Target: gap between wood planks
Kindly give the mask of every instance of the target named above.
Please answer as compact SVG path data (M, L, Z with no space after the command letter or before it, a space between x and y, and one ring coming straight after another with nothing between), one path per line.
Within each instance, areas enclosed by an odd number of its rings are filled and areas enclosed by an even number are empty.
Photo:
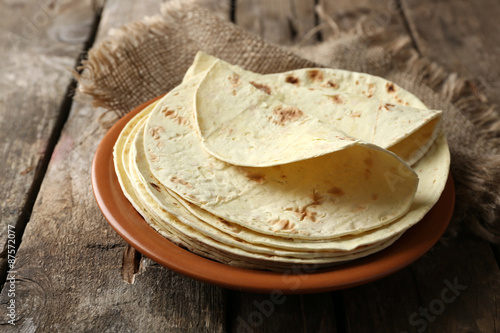
M73 95L77 87L77 81L72 78L66 90L60 105L57 119L53 130L49 138L46 149L46 153L40 162L31 186L28 191L26 203L15 225L15 251L16 255L22 241L22 237L26 227L30 220L33 208L40 190L43 181L53 152L59 140L61 133L69 115L73 102ZM73 68L79 72L78 67L82 65L82 61L86 59L87 52L93 46L97 33L104 4L104 2L95 8L95 13L89 36L85 42L83 48L78 57ZM2 290L6 280L9 269L7 260L4 260L0 269L0 291ZM7 255L2 253L1 256L7 258ZM7 245L4 250L7 251Z

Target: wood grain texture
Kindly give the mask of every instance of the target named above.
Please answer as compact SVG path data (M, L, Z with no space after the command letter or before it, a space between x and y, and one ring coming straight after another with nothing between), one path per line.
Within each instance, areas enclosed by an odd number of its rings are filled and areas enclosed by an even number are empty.
M468 1L464 0L451 1L426 1L402 0L401 4L413 37L420 53L441 65L448 71L455 72L480 82L485 93L494 104L500 104L500 65L498 61L500 54L500 28L498 24L498 17L500 17L500 2L493 0Z
M236 24L237 24L269 41L284 45L291 45L298 42L301 42L306 35L315 25L314 0L279 0L275 1L259 0L238 0L236 10ZM312 37L311 41L315 40Z
M418 309L419 300L417 288L412 275L411 268L407 268L395 274L374 282L354 288L343 291L346 316L346 326L348 332L415 332L412 328L408 328L408 312Z
M61 108L61 101L71 98L66 96L71 77L69 69L74 67L77 59L88 37L95 15L91 1L66 1L62 4L43 1L24 2L0 1L0 53L2 57L0 64L0 151L2 155L0 166L0 182L2 186L0 193L0 263L1 270L5 269L7 230L9 226L16 226L17 242L20 242L20 234L29 217L31 207L48 161L48 155L55 142L51 142L51 136L58 131L58 123L67 111Z
M17 256L15 278L16 326L6 324L8 311L7 305L11 298L8 294L9 288L4 288L0 297L0 322L3 332L185 332L224 332L224 298L223 290L180 276L143 258L141 273L136 275L134 284L123 283L121 274L122 262L126 244L109 226L100 212L93 197L90 180L90 168L93 155L105 131L99 126L97 119L103 111L93 109L87 104L75 102L52 157ZM158 11L160 1L149 2L148 6L137 6L135 1L107 1L99 36L104 36L109 28Z
M278 289L270 294L260 294L241 292L230 292L231 298L232 311L229 326L232 332L329 332L333 333L337 332L336 327L335 314L332 297L329 293L305 295L283 295Z
M421 302L421 306L428 309L429 318L420 313L420 309L413 309L420 314L414 317L421 322L417 327L423 327L425 318L428 326L428 332L498 332L500 325L500 271L496 263L490 245L466 235L462 235L447 246L438 246L412 266Z

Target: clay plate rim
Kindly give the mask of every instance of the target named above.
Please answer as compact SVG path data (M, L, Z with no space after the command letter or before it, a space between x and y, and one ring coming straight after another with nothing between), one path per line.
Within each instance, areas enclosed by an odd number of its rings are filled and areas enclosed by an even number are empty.
M420 222L404 233L402 237L386 249L361 259L327 269L307 270L298 264L296 269L283 273L237 268L210 260L192 253L170 242L149 226L128 201L122 192L113 167L113 147L122 129L131 118L147 106L162 97L162 95L139 106L118 121L106 134L97 148L92 165L92 184L95 198L101 211L109 223L124 240L144 255L156 262L178 273L203 282L230 289L267 293L278 290L286 294L293 294L323 292L349 288L373 281L389 275L401 269L415 261L431 248L440 238L446 229L451 219L455 202L455 191L451 174L439 200Z

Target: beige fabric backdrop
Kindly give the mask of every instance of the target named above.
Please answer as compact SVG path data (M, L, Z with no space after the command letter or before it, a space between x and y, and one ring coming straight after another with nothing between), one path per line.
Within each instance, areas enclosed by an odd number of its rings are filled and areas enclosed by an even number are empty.
M174 0L165 4L161 15L150 17L115 30L104 40L89 51L88 60L84 62L82 75L77 75L80 92L91 97L95 106L103 107L121 116L140 104L166 92L180 83L196 52L201 50L252 71L263 73L277 72L306 67L323 66L370 73L391 80L418 96L429 108L445 110L444 127L449 142L452 155L451 171L456 185L457 198L453 224L449 236L463 227L492 242L500 242L500 158L498 150L500 141L500 119L498 113L469 91L467 82L453 74L445 73L440 67L417 55L409 45L409 41L403 37L387 40L383 27L368 35L360 29L336 34L335 38L316 45L289 49L269 43L235 25L221 20L191 2Z

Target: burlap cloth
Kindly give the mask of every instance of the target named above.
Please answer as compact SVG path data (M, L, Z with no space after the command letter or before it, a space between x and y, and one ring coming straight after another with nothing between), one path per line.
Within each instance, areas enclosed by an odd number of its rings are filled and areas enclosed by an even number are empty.
M456 187L456 206L453 223L452 235L464 227L490 242L500 242L499 210L500 204L500 161L498 149L500 140L500 119L497 113L487 105L485 98L474 90L474 86L454 74L445 73L440 67L421 57L410 47L408 38L394 38L382 28L369 33L359 29L337 34L335 38L316 45L304 47L286 48L267 42L235 25L220 19L189 1L174 0L165 4L160 15L146 18L111 31L107 38L93 47L83 65L83 74L78 76L80 92L92 97L94 105L106 108L119 117L144 102L168 91L179 84L197 51L201 50L252 71L263 73L277 72L306 67L325 66L369 73L383 77L394 82L418 96L429 108L444 110L444 127L450 146L452 157L451 171Z

